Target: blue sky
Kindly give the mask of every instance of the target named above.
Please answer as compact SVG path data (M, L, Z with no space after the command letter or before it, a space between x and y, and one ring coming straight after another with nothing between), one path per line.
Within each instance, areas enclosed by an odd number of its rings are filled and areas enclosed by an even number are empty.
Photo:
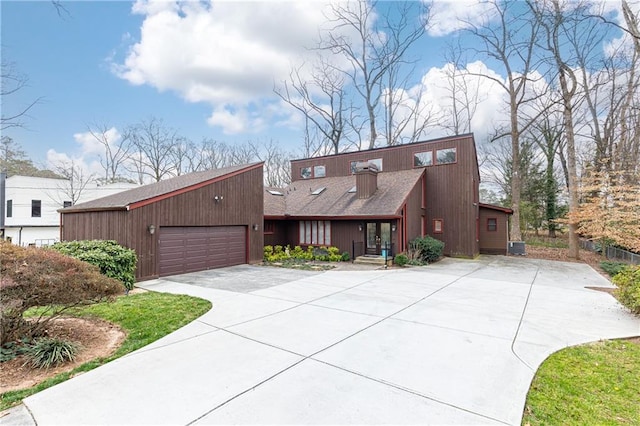
M294 63L306 54L304 45L310 44L323 25L322 2L221 2L212 7L199 2L187 2L178 7L172 2L79 1L63 3L68 13L59 14L49 1L4 1L0 2L3 63L10 62L29 78L28 86L1 101L4 110L9 112L40 98L25 120L25 128L10 128L3 133L18 142L38 165L45 165L53 159L67 157L90 163L96 152L81 142L83 133L95 124L103 124L121 131L124 127L152 117L158 118L194 142L206 137L229 143L271 138L290 151L299 150L302 136L300 116L282 104L272 92L273 82L285 78ZM447 108L442 90L445 44L460 37L458 15L470 20L480 19L487 7L473 0L447 2L443 0L435 3L434 25L410 54L416 61L411 85L424 88L427 100L442 112ZM501 107L502 95L486 81L477 82L483 102L474 119L474 132L481 137L489 131L492 118ZM485 58L474 58L476 72L498 75ZM425 137L441 136L444 130L433 128ZM394 5L382 2L378 14Z

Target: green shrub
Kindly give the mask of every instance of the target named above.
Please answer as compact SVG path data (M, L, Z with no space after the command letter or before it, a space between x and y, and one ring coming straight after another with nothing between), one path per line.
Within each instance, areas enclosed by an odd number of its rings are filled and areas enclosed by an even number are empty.
M341 257L341 261L346 262L350 261L350 254L346 251L342 253Z
M600 266L609 276L613 277L623 270L627 265L626 263L620 262L606 261L602 261L601 263L600 261Z
M394 258L394 263L401 267L406 265L407 264L409 260L407 256L404 254L397 254Z
M122 285L116 280L102 275L96 266L51 250L36 248L26 248L0 241L0 344L38 336L50 321L72 308L104 301L122 292ZM22 316L28 308L43 307L42 314L28 321Z
M101 273L111 278L121 281L127 292L133 288L135 281L135 273L137 262L137 257L134 250L120 246L116 241L108 240L86 240L82 241L57 242L49 248L58 252L89 263L98 267Z
M48 368L59 365L66 362L74 360L76 355L80 348L76 343L60 339L48 338L40 338L33 345L28 348L26 354L30 361L32 368Z
M635 314L640 314L640 266L628 266L621 271L617 275L613 277L613 282L618 288L616 294L621 303L628 308Z
M420 260L426 263L432 263L438 260L442 255L444 247L444 243L441 241L436 239L429 236L422 237L418 237L410 242L410 249L414 251L419 251L420 255Z
M263 249L263 256L265 261L268 261L269 258L273 256L273 246L269 245L265 245Z

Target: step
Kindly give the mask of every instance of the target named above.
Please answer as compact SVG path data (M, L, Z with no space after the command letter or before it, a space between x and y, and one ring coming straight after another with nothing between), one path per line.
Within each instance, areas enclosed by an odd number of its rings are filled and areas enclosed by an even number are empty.
M354 263L361 264L366 264L379 265L384 266L385 264L385 259L381 256L358 256L354 261ZM386 260L388 265L392 264L392 259L390 258Z

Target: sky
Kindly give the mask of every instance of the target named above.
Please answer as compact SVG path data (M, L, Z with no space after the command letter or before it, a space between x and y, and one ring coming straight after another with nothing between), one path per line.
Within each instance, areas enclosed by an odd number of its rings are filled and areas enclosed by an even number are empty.
M63 2L65 10L59 11L48 1L3 1L0 5L2 62L11 64L28 79L28 86L2 99L3 114L18 110L34 100L40 99L24 119L24 127L6 129L2 134L14 139L37 165L49 167L58 160L73 158L94 168L100 148L87 137L88 130L105 124L115 137L127 126L154 117L191 140L198 141L205 137L232 144L252 140L273 140L288 150L299 154L303 136L301 116L273 93L274 85L286 79L292 68L306 60L320 30L327 27L327 1L223 1L210 4L206 1L189 1L178 4L168 1L85 1ZM409 53L415 61L410 84L412 90L423 89L426 101L442 109L445 95L443 91L446 46L464 37L459 18L474 22L486 17L487 5L477 1L440 1L433 4L431 23L426 35ZM501 108L502 96L486 79L476 84L482 101L472 123L477 142L490 131L494 114ZM500 71L485 58L475 57L469 64L475 71L500 77ZM381 2L376 12L382 17L393 3ZM425 137L444 136L443 129L431 129Z

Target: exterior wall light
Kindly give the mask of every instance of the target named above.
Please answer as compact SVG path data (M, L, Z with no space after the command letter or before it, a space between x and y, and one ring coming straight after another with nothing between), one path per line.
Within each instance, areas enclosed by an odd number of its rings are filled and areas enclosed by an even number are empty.
M223 196L219 196L218 195L214 196L214 200L217 204L218 203L223 200Z
M252 228L253 228L254 231L258 231L259 227L259 225L257 224L253 224Z
M396 224L394 222L391 226L392 232L395 232L397 228Z
M360 222L360 224L358 224L358 231L362 232L361 231L363 230L363 226Z
M153 224L149 224L151 225L148 225L148 230L149 234L154 235L156 228Z

